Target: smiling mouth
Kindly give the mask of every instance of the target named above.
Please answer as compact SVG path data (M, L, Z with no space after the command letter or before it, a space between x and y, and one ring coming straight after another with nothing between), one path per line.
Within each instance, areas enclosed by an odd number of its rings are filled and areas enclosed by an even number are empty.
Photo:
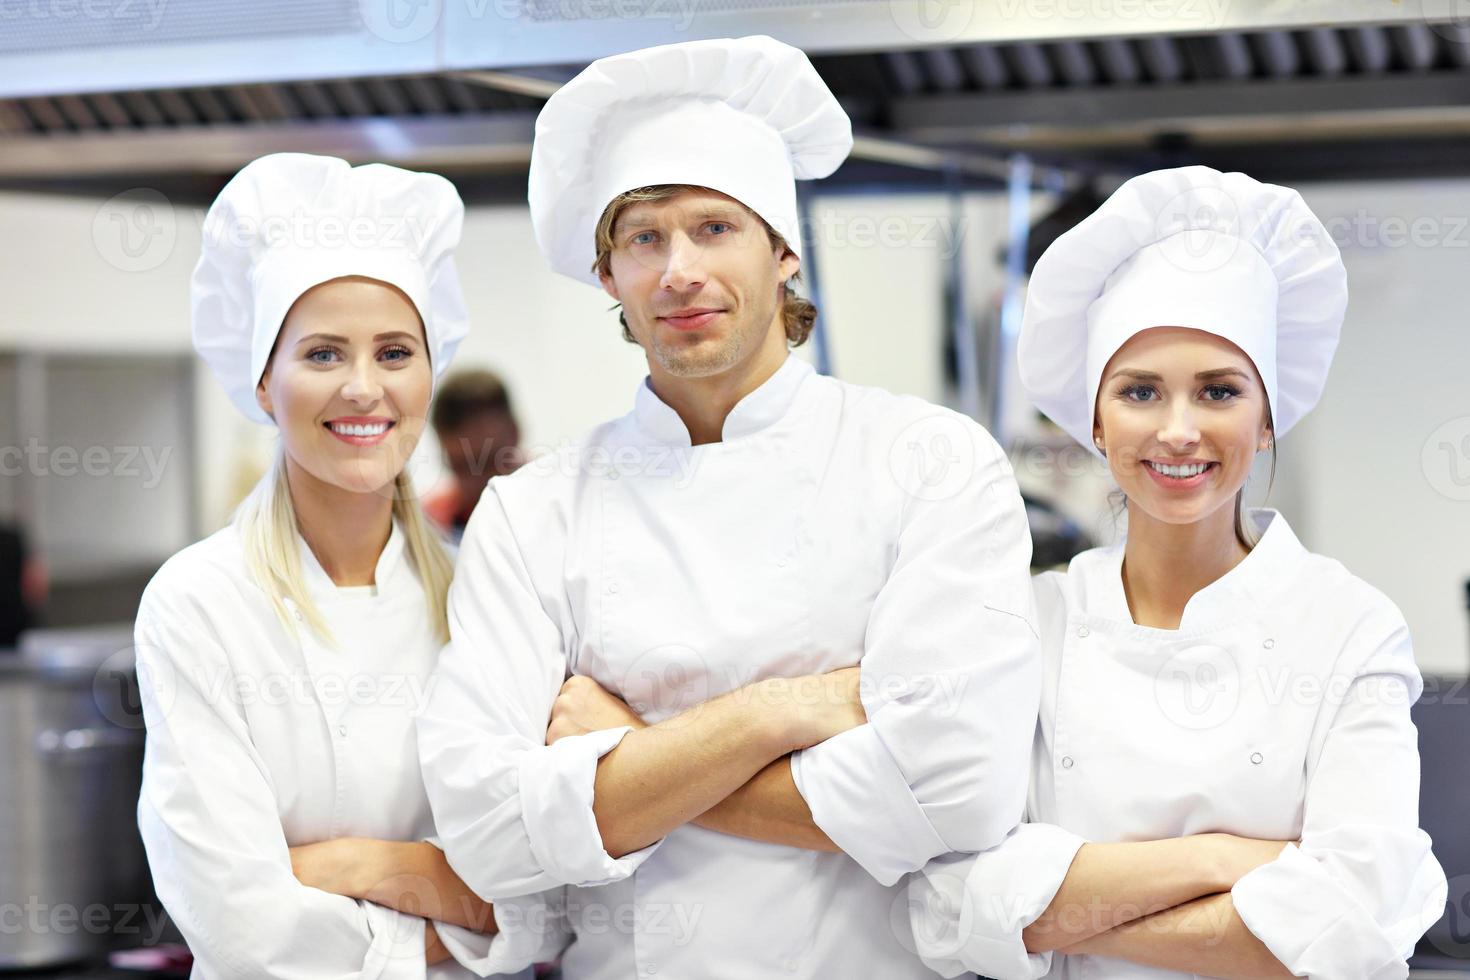
M1167 485L1192 486L1204 482L1205 477L1218 468L1220 464L1214 461L1183 464L1164 464L1145 459L1143 464L1155 479Z
M323 423L324 427L336 437L353 445L371 445L381 441L397 423L385 420L380 422L368 423L351 423L331 421Z
M685 330L697 329L706 326L725 311L716 309L703 309L680 314L671 314L662 316L658 318L676 329Z

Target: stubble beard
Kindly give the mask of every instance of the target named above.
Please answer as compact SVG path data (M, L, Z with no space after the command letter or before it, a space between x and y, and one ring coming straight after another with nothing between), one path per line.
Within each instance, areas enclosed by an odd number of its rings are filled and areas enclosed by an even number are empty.
M696 344L674 342L670 343L656 336L652 345L652 355L665 372L674 377L689 378L706 377L724 372L739 363L747 352L748 346L744 332L735 331L716 341L707 340Z
M779 292L769 307L763 310L746 312L747 317L753 316L759 328L754 327L750 320L732 325L722 338L689 343L681 336L676 336L672 343L655 331L648 349L664 371L673 377L692 378L710 377L729 370L753 354L765 340L770 323L777 313L777 304L782 301Z

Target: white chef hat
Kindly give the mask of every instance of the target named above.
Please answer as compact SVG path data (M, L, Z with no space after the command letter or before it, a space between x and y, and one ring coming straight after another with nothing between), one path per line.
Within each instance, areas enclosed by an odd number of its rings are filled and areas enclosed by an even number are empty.
M294 301L313 286L344 276L363 276L391 284L406 293L422 318L434 379L444 374L469 326L453 255L461 235L464 206L451 182L440 176L375 163L356 167L336 157L281 152L258 158L239 171L220 193L205 218L202 251L191 281L193 344L237 406L250 420L272 423L256 402L255 392L284 319Z
M529 174L529 200L537 243L555 271L596 286L594 230L605 209L619 194L644 186L678 184L708 187L738 200L773 227L799 256L802 247L794 180L826 177L838 167L853 147L850 120L802 51L764 35L733 39L702 40L648 48L597 60L551 96L538 117Z
M1295 190L1256 181L1249 176L1196 166L1151 172L1126 181L1098 210L1060 237L1040 256L1030 281L1018 348L1021 381L1032 401L1057 424L1094 453L1093 419L1101 376L1109 360L1134 334L1153 327L1174 326L1204 330L1234 343L1252 360L1264 384L1276 435L1284 434L1318 402L1336 346L1347 303L1346 275L1336 243Z

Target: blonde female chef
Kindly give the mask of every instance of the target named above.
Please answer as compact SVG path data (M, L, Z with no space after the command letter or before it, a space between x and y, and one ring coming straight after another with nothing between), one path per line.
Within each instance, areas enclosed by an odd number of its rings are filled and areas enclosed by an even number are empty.
M444 372L468 326L452 254L460 236L464 206L442 177L318 156L279 154L256 159L233 178L210 209L192 290L194 344L241 412L280 431L279 455L228 527L170 558L147 587L137 618L136 641L148 736L139 822L159 895L194 953L196 978L446 978L520 971L553 955L562 942L535 896L490 906L464 886L429 839L434 831L417 760L414 721L446 632L445 601L452 561L422 515L403 467L424 426L434 378Z
M1036 405L1081 443L1103 454L1127 500L1127 542L1088 552L1036 580L1045 674L1026 823L989 852L938 858L911 881L911 913L922 957L946 977L968 968L996 978L1248 977L1301 976L1356 980L1407 976L1406 957L1443 909L1447 884L1417 819L1419 761L1409 709L1422 689L1404 620L1391 601L1336 562L1305 550L1280 513L1242 508L1242 491L1253 460L1318 401L1348 299L1336 245L1295 191L1193 166L1136 177L1044 253L1032 278L1018 351L1023 382Z

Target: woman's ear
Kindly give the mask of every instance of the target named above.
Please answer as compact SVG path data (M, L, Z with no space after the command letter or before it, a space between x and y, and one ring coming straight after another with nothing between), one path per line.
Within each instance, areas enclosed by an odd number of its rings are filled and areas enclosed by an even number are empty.
M273 405L267 385L270 374L268 368L258 383L254 393L258 405L267 416L274 418Z

